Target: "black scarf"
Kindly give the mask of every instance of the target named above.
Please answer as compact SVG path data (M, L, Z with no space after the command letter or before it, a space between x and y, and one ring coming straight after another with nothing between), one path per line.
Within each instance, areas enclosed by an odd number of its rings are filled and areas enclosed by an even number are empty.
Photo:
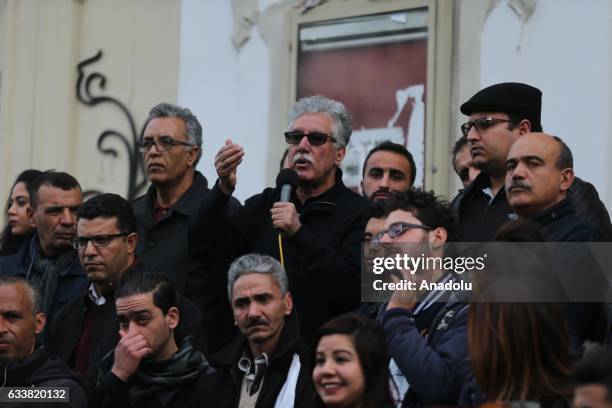
M166 406L170 404L180 392L183 384L194 382L202 372L207 370L209 365L202 353L194 349L191 343L191 338L189 337L183 341L179 350L168 360L160 362L156 362L149 360L141 362L139 369L130 382L129 399L132 406L153 395L157 395L162 405Z

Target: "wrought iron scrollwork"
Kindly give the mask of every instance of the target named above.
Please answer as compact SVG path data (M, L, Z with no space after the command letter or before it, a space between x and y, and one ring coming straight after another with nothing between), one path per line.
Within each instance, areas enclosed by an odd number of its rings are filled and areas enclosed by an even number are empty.
M85 74L84 69L88 66L94 64L102 58L103 54L102 50L99 50L96 55L82 61L77 65L78 75L76 86L76 95L78 100L85 105L93 107L97 105L105 103L112 104L120 110L128 121L131 139L119 131L112 129L105 130L98 136L97 145L98 150L103 154L118 157L118 153L116 149L109 147L105 147L107 139L114 138L120 141L126 152L129 163L129 167L127 199L132 200L140 193L147 184L142 161L142 157L138 150L137 145L140 133L137 133L136 126L132 115L128 109L123 103L116 99L108 96L97 96L92 94L92 87L96 84L100 90L105 90L106 78L103 74L96 72ZM92 190L84 193L88 194L95 194L100 192Z

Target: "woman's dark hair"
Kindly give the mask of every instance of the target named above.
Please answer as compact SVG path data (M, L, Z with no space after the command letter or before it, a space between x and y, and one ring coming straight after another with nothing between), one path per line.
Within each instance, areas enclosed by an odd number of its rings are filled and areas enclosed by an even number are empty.
M18 249L22 242L26 240L31 234L28 234L20 236L15 236L12 234L7 218L7 222L0 235L0 256L4 256L14 254ZM9 197L7 200L5 210L5 214L8 213L10 198L14 188L19 182L23 182L28 191L33 181L41 175L41 171L33 169L28 169L19 174L11 188Z
M373 320L354 313L349 313L337 317L329 321L316 332L313 343L312 357L315 361L316 350L322 337L338 334L351 336L363 372L365 387L361 407L366 408L374 408L394 405L390 392L389 383L389 357L387 351L386 341L382 329ZM325 405L317 394L313 407L325 407Z
M569 353L569 339L562 310L558 303L536 302L475 302L471 304L468 325L468 340L469 354L475 377L482 391L490 401L511 401L524 400L539 401L545 406L554 401L566 401L571 393L569 379L571 368Z

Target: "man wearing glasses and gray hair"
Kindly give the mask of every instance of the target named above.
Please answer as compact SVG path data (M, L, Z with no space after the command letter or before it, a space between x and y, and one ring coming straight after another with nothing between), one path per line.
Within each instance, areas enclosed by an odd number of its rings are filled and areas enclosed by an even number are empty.
M218 179L194 220L190 234L190 246L194 254L210 261L221 258L228 262L245 253L256 252L272 256L284 263L300 319L302 332L307 339L322 324L334 316L357 308L360 303L360 244L365 224L364 214L369 204L367 200L353 192L344 185L340 168L352 130L350 116L343 104L323 96L314 96L301 99L295 103L290 113L288 129L283 138L289 145L288 159L297 176L297 185L288 201L281 202L281 188L269 188L247 200L241 209L230 216L226 210L228 201L237 184L237 169L244 156L244 149L228 139L216 156L215 163Z
M136 250L141 266L146 269L158 270L164 273L179 293L183 294L199 306L204 314L204 326L217 326L212 320L218 320L214 306L222 296L214 291L202 277L206 268L214 268L214 265L205 265L192 257L189 253L187 243L188 226L190 217L196 212L209 190L207 180L196 168L202 154L202 128L197 118L189 109L167 103L160 103L151 109L139 145L147 177L151 184L146 193L132 203L136 218L139 240ZM234 200L229 204L238 206L238 202Z

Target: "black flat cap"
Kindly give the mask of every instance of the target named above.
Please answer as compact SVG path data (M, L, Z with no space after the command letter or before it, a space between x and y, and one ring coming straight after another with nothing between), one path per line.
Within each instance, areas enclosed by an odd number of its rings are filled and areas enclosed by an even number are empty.
M532 86L521 83L508 82L493 85L479 91L466 102L461 105L460 109L463 114L469 115L475 112L500 112L510 114L517 114L529 120L533 130L537 130L541 129L541 104L542 92L538 89Z

